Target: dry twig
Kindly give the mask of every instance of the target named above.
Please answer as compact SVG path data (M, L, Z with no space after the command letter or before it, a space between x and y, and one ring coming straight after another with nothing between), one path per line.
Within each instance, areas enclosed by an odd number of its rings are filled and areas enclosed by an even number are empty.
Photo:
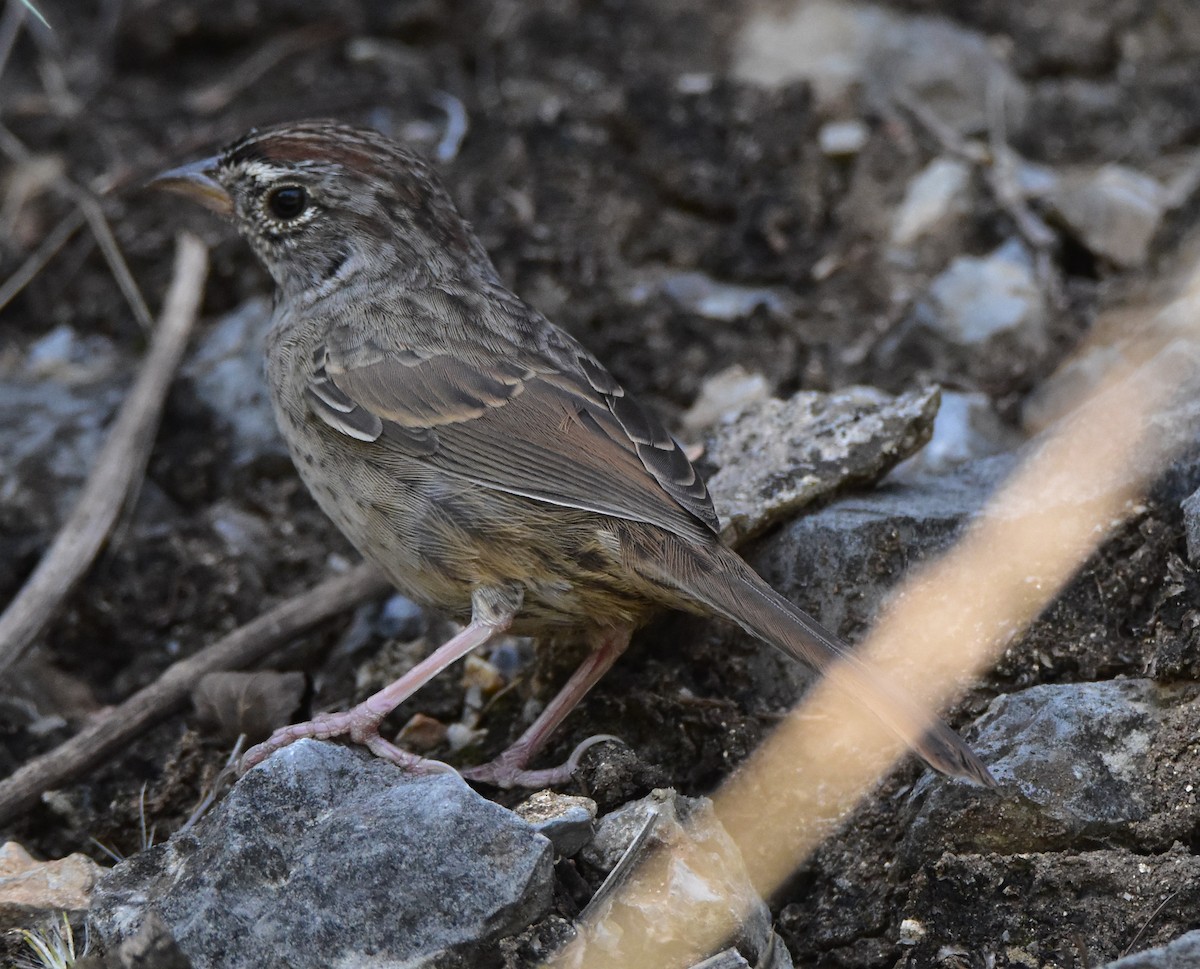
M87 570L109 534L129 494L140 482L153 442L166 393L180 361L198 309L207 270L207 251L200 241L184 234L179 240L174 277L151 348L130 393L123 404L74 510L28 581L0 617L0 672L20 657L57 608L60 602Z
M34 804L41 795L93 767L106 755L128 743L150 725L162 719L184 703L198 679L209 672L242 668L255 662L279 646L313 626L385 592L391 586L372 566L364 564L341 576L326 581L282 603L193 656L172 665L155 682L134 694L104 717L52 751L28 763L0 784L0 827Z

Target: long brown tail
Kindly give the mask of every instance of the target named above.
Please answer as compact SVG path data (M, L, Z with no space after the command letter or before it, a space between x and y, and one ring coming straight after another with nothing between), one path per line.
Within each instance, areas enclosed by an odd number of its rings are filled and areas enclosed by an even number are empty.
M837 660L844 661L842 668L852 679L854 696L919 753L930 766L946 775L964 777L985 786L997 785L984 764L955 732L940 720L920 712L911 701L899 696L852 654L837 637L769 586L735 553L719 545L698 549L681 540L669 539L676 546L671 584L743 629L819 671Z

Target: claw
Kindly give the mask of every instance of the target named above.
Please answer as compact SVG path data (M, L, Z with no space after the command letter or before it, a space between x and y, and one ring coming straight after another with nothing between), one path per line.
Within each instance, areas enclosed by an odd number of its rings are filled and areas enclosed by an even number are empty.
M525 769L532 752L518 744L507 749L492 761L459 771L468 780L487 783L506 789L514 787L541 788L564 784L574 777L584 753L596 744L603 742L622 742L614 735L602 734L590 737L578 744L564 763L555 767L535 770Z

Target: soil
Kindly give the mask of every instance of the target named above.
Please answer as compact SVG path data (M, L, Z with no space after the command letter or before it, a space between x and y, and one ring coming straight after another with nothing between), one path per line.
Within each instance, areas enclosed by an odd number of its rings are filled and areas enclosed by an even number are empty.
M141 189L144 179L265 123L320 115L374 125L434 151L445 127L444 91L458 99L470 125L458 151L439 168L512 289L583 341L635 392L675 423L710 375L734 363L764 375L775 394L861 383L896 390L931 381L985 392L1014 427L1026 396L1057 366L1111 299L1154 276L1154 266L1120 272L1064 237L1053 258L1064 287L1044 352L1031 359L960 360L919 346L881 352L906 309L895 306L876 208L893 204L940 146L903 111L865 110L867 141L853 161L821 153L817 134L826 119L805 82L767 89L731 78L732 38L751 8L712 0L499 0L369 0L340 4L306 0L39 0L55 34L23 33L0 79L0 122L34 154L56 159L75 182L94 187L133 275L153 306L168 284L173 234L187 227L213 247L199 343L217 317L270 290L270 282L228 226ZM73 703L58 725L32 732L16 713L0 708L0 768L6 773L72 735L84 716L149 683L170 664L326 575L332 557L355 557L282 460L233 466L227 428L182 378L171 391L141 502L42 638L39 655ZM888 873L903 827L888 805L917 775L915 765L898 771L771 903L797 964L852 968L929 964L973 966L989 950L1001 965L1093 965L1197 927L1194 910L1112 914L1136 859L1123 847L1081 869L1072 851L1017 860L998 854L970 867L956 854L909 883ZM938 14L993 36L1031 92L1029 109L1010 142L1033 162L1147 165L1200 139L1200 87L1193 82L1200 18L1187 0L1142 2L895 0L894 11ZM755 694L749 666L761 647L727 629L670 616L646 629L547 754L548 761L591 732L619 732L635 754L622 770L595 770L588 781L604 809L661 785L706 794L758 743L783 710ZM1167 482L957 710L963 723L995 696L1036 683L1139 675L1153 658L1162 677L1195 677L1195 571L1188 562L1179 503L1189 482ZM228 745L186 715L159 725L91 775L55 793L2 833L44 858L80 850L104 863L140 848L144 823L164 838L188 817L228 755ZM146 341L91 236L81 231L1 313L0 358L14 359L58 325L107 338L131 367ZM359 613L370 631L348 644L347 617L324 624L271 665L313 673L323 705L355 696L357 665L386 645L375 606ZM700 271L729 284L784 289L795 302L783 313L761 306L735 324L720 323L659 293L634 306L628 294L647 271ZM14 594L52 538L55 523L0 511L0 603ZM62 194L46 190L22 204L0 244L0 279L7 278L70 208ZM480 751L498 749L529 695L544 696L569 663L540 649L533 674L487 709ZM962 939L962 955L920 963L901 942L901 921L920 909ZM232 558L209 522L223 502L261 519L271 540L252 557ZM979 191L958 246L981 255L1014 233L1008 214ZM418 710L453 721L463 698L455 675L400 710L398 725ZM966 904L983 883L1010 887L1022 903ZM1187 232L1188 206L1155 238L1156 259ZM1054 910L1078 908L1069 936L1052 927ZM1137 72L1118 72L1128 44L1138 44ZM432 640L440 627L429 617L420 630Z

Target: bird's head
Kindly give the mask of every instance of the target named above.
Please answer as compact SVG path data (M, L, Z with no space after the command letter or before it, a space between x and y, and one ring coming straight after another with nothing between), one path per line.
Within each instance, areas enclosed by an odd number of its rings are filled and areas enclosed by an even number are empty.
M322 121L287 124L250 132L214 156L160 174L151 185L187 195L235 222L275 281L284 297L315 296L355 277L374 280L388 277L436 279L468 272L491 272L491 263L427 163L413 152L373 130Z

